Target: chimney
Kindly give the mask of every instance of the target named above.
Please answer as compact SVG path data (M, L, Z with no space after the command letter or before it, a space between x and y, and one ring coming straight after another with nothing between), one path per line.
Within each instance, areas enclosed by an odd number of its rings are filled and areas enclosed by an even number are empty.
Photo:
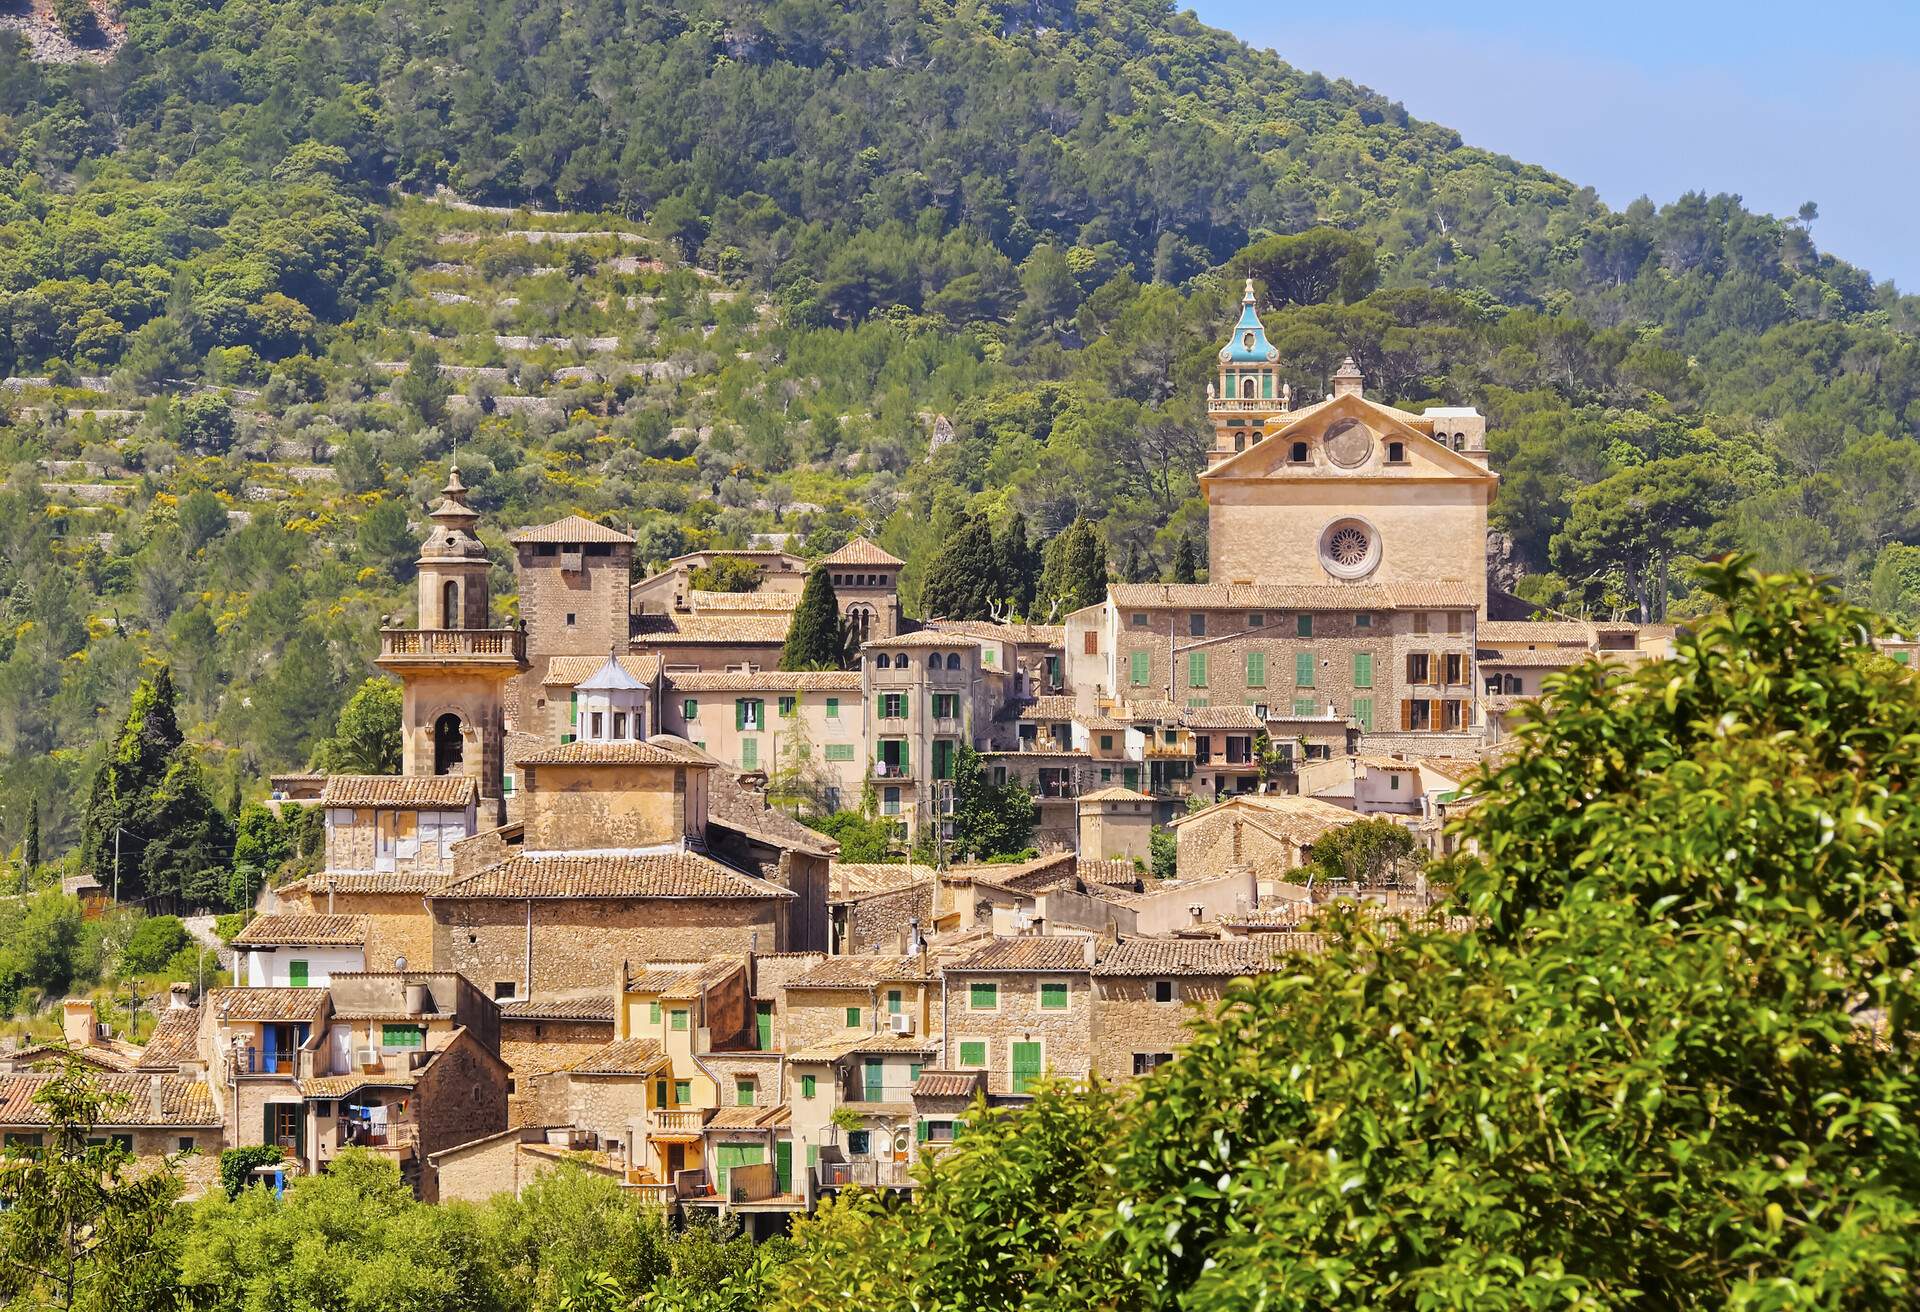
M189 982L175 981L169 984L168 1003L169 1010L184 1010L191 1008L193 987Z
M1332 378L1332 391L1335 398L1350 395L1358 397L1363 396L1364 376L1352 356L1348 354Z
M1191 919L1191 924L1196 928L1204 923L1204 904L1189 904L1188 909Z
M91 1047L97 1042L98 1030L95 1007L91 999L69 999L64 1003L63 1022L63 1032L66 1042L77 1048Z
M167 1120L163 1091L163 1077L157 1074L150 1077L149 1086L149 1098L152 1118L155 1124L165 1124Z

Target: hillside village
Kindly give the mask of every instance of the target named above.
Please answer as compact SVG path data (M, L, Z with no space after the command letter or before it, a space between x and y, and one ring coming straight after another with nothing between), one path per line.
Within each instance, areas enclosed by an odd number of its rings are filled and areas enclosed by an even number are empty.
M1249 285L1206 395L1213 442L1199 475L1209 508L1209 583L1111 583L1104 599L1044 623L904 617L898 558L859 535L814 558L781 548L686 553L647 573L615 516L488 525L454 464L427 516L413 614L383 621L375 662L403 686L401 773L275 775L271 806L324 817L325 853L311 876L264 891L233 945L233 984L204 992L178 983L144 1046L106 1036L90 1002L67 1003L66 1038L127 1098L109 1128L141 1155L274 1144L284 1159L257 1168L271 1182L320 1171L349 1146L387 1155L421 1199L480 1199L517 1189L562 1156L674 1209L727 1209L767 1234L847 1185L909 1189L914 1161L947 1145L972 1102L1018 1106L1043 1077L1130 1079L1170 1059L1195 1013L1231 981L1320 948L1314 913L1334 899L1420 916L1435 906L1420 859L1450 851L1449 823L1546 675L1590 659L1636 664L1668 654L1672 628L1541 617L1488 581L1487 510L1498 488L1482 418L1469 407L1400 411L1368 397L1363 373L1348 360L1319 401L1294 404ZM1034 797L1033 856L982 863L947 859L960 761ZM858 863L770 795L770 778L800 757L812 810L869 806L921 860ZM1358 822L1383 819L1410 832L1412 856L1354 882L1314 877L1314 845ZM829 583L851 669L781 670L783 648L811 578ZM13 1050L0 1130L30 1144L38 1047ZM518 616L494 605L487 537L503 529L513 556ZM753 567L751 588L720 593L694 585L723 556ZM1173 834L1174 869L1156 871L1155 830Z

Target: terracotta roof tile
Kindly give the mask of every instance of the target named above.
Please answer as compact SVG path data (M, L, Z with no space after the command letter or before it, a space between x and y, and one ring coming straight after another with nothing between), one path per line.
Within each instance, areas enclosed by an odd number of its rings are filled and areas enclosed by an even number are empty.
M903 566L904 562L863 536L853 539L822 559L820 563L827 566Z
M365 894L400 894L423 895L439 887L445 880L445 874L421 869L381 872L323 871L309 877L306 882L308 895L321 897L330 892L344 895Z
M161 1074L103 1074L95 1079L111 1100L98 1123L103 1127L175 1126L193 1128L215 1127L221 1124L208 1086L202 1081ZM46 1114L33 1098L55 1076L48 1072L0 1077L0 1126L28 1126L48 1124Z
M526 527L508 537L509 544L623 543L632 544L636 539L623 532L577 514L573 514L547 524Z
M603 666L606 658L599 656L555 656L550 659L547 671L542 681L545 686L570 687L589 678ZM651 684L661 671L662 663L660 658L652 655L628 653L617 657L621 668L638 681Z
M328 779L320 801L327 807L397 808L435 810L460 810L471 804L477 796L477 786L471 777L462 775L394 776L332 775Z
M657 1040L629 1038L612 1042L588 1054L570 1068L572 1075L641 1076L650 1074L669 1061L663 1047Z
M1514 644L1576 644L1584 648L1592 641L1594 627L1583 621L1482 621L1476 626L1475 636L1478 641L1497 645Z
M163 1010L138 1062L141 1069L169 1071L176 1070L180 1064L198 1059L197 1041L201 1014L198 1006Z
M1137 801L1150 802L1154 799L1149 795L1119 785L1115 785L1080 794L1079 801Z
M1419 607L1450 608L1476 605L1465 584L1367 584L1339 585L1203 584L1138 583L1110 585L1110 594L1116 607L1129 610L1177 609L1184 610L1236 609L1250 610L1361 611Z
M862 644L861 650L927 649L934 648L945 650L978 650L979 640L966 635L923 629L884 638L876 638Z
M913 1098L970 1098L985 1089L985 1071L972 1071L923 1070L912 1090Z
M467 876L452 880L430 896L448 899L669 898L676 899L793 898L793 892L694 852L644 855L517 855Z
M696 997L706 988L745 968L741 959L727 957L704 961L680 962L648 962L627 979L628 994L656 994L663 998L679 999Z
M1477 654L1478 663L1483 666L1525 668L1569 668L1595 657L1603 659L1610 653L1594 653L1584 648L1554 647L1539 649L1512 647L1499 649L1482 649Z
M1075 718L1075 697L1062 695L1049 695L1036 698L1018 708L1018 719L1025 721L1041 721L1056 722L1069 721Z
M686 606L696 613L727 612L789 612L797 609L802 593L761 590L746 592L736 592L690 589L686 594Z
M720 1108L706 1122L703 1128L707 1131L734 1131L752 1129L764 1129L787 1124L790 1120L790 1109L784 1104L768 1106L733 1106Z
M267 914L255 917L232 941L232 946L239 948L286 946L364 946L367 935L367 920L364 916Z
M1109 950L1092 972L1101 976L1238 976L1276 969L1290 951L1316 950L1320 943L1319 935L1279 933L1241 940L1142 938L1124 939Z
M1087 970L1086 940L1076 937L1023 937L994 940L972 954L949 965L946 969L956 972L1074 972Z
M1082 858L1077 862L1076 872L1082 880L1091 885L1117 887L1133 887L1138 885L1144 876L1132 861L1119 859L1096 859Z
M671 690L683 692L755 692L778 693L807 692L859 692L861 677L858 671L815 671L797 672L763 671L750 673L694 672L673 673L667 676L667 685Z
M854 863L835 861L829 867L829 900L844 901L881 893L893 892L932 881L936 873L934 867L916 864Z
M1008 641L1023 645L1061 646L1064 641L1064 626L1011 622L1000 623L989 620L963 620L936 619L927 621L927 627L939 631L960 634L996 641Z
M641 650L656 646L716 644L780 645L785 642L791 619L789 615L766 616L681 614L634 616L631 647Z
M866 1033L822 1040L802 1047L788 1054L789 1061L806 1062L833 1061L849 1055L916 1054L938 1051L940 1044L938 1036L893 1035L888 1033Z
M858 955L830 957L790 981L788 987L802 989L866 989L883 982L928 980L932 977L931 960L925 953L915 956L883 955Z
M324 1015L329 1004L328 989L320 987L226 987L209 990L202 1004L211 1008L214 1015L235 1022L280 1021L316 1021Z
M740 783L737 778L723 773L715 777L709 791L709 819L712 823L756 837L780 847L820 857L830 857L839 851L838 842L769 804L764 794Z
M682 766L694 763L688 757L644 741L576 741L571 743L550 746L519 758L517 764L523 767L530 766L604 765L611 766L642 765L671 765Z
M1177 816L1170 822L1170 828L1216 818L1229 813L1225 808L1236 808L1268 829L1296 842L1310 843L1332 829L1351 824L1360 819L1356 812L1310 797L1273 794L1239 794L1222 800L1202 810Z
M1185 708L1180 714L1180 720L1189 727L1199 729L1245 729L1258 731L1265 728L1265 721L1249 706L1222 705L1218 706Z
M520 999L499 1004L502 1020L525 1020L529 1021L556 1020L599 1021L611 1024L614 1018L614 1002L609 994L575 998Z
M314 1077L296 1082L301 1093L305 1098L331 1100L343 1098L365 1088L412 1088L421 1074L418 1070L398 1073L360 1073Z

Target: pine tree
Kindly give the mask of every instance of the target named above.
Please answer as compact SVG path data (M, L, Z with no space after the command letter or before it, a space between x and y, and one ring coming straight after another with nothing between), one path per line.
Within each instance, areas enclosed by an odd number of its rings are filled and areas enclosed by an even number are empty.
M234 845L233 827L214 802L197 759L189 748L177 752L153 798L144 820L152 836L144 845L140 865L140 882L146 896L170 897L190 907L221 905L227 898L229 862Z
M793 616L778 667L784 671L844 669L849 662L848 638L840 616L836 594L828 568L817 564L809 574Z
M1030 616L1034 602L1038 571L1036 554L1029 541L1026 522L1023 515L1016 511L994 544L996 564L995 591L998 599L1010 602L1014 614Z
M1197 582L1197 549L1192 538L1189 534L1181 539L1174 562L1173 582L1180 584L1189 584Z
M403 758L402 738L403 692L398 684L386 678L370 678L350 697L339 713L334 735L315 744L311 768L328 773L359 774L398 774Z
M82 866L100 879L112 877L116 829L120 831L122 875L139 868L143 843L154 833L146 820L154 796L183 740L177 722L174 690L169 667L161 666L153 678L141 681L131 697L128 714L112 752L96 773L91 786L80 844Z
M929 569L921 588L921 612L925 617L960 620L989 618L998 569L995 546L985 518L969 513L944 544Z

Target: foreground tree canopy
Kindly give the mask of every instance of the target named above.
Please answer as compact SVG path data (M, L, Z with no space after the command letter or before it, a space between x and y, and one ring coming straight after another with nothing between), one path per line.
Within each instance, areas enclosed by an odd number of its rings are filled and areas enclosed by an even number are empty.
M1761 576L1729 563L1707 567L1700 581L1727 609L1680 641L1677 658L1634 671L1592 664L1572 671L1522 730L1526 750L1488 779L1462 833L1475 850L1447 870L1471 930L1415 924L1390 935L1361 918L1335 919L1331 950L1236 989L1184 1055L1129 1095L1051 1089L1021 1116L983 1115L901 1209L853 1198L806 1223L776 1304L787 1308L1322 1308L1909 1307L1920 1246L1920 1172L1914 1030L1920 709L1910 678L1866 644L1871 619L1803 578Z

